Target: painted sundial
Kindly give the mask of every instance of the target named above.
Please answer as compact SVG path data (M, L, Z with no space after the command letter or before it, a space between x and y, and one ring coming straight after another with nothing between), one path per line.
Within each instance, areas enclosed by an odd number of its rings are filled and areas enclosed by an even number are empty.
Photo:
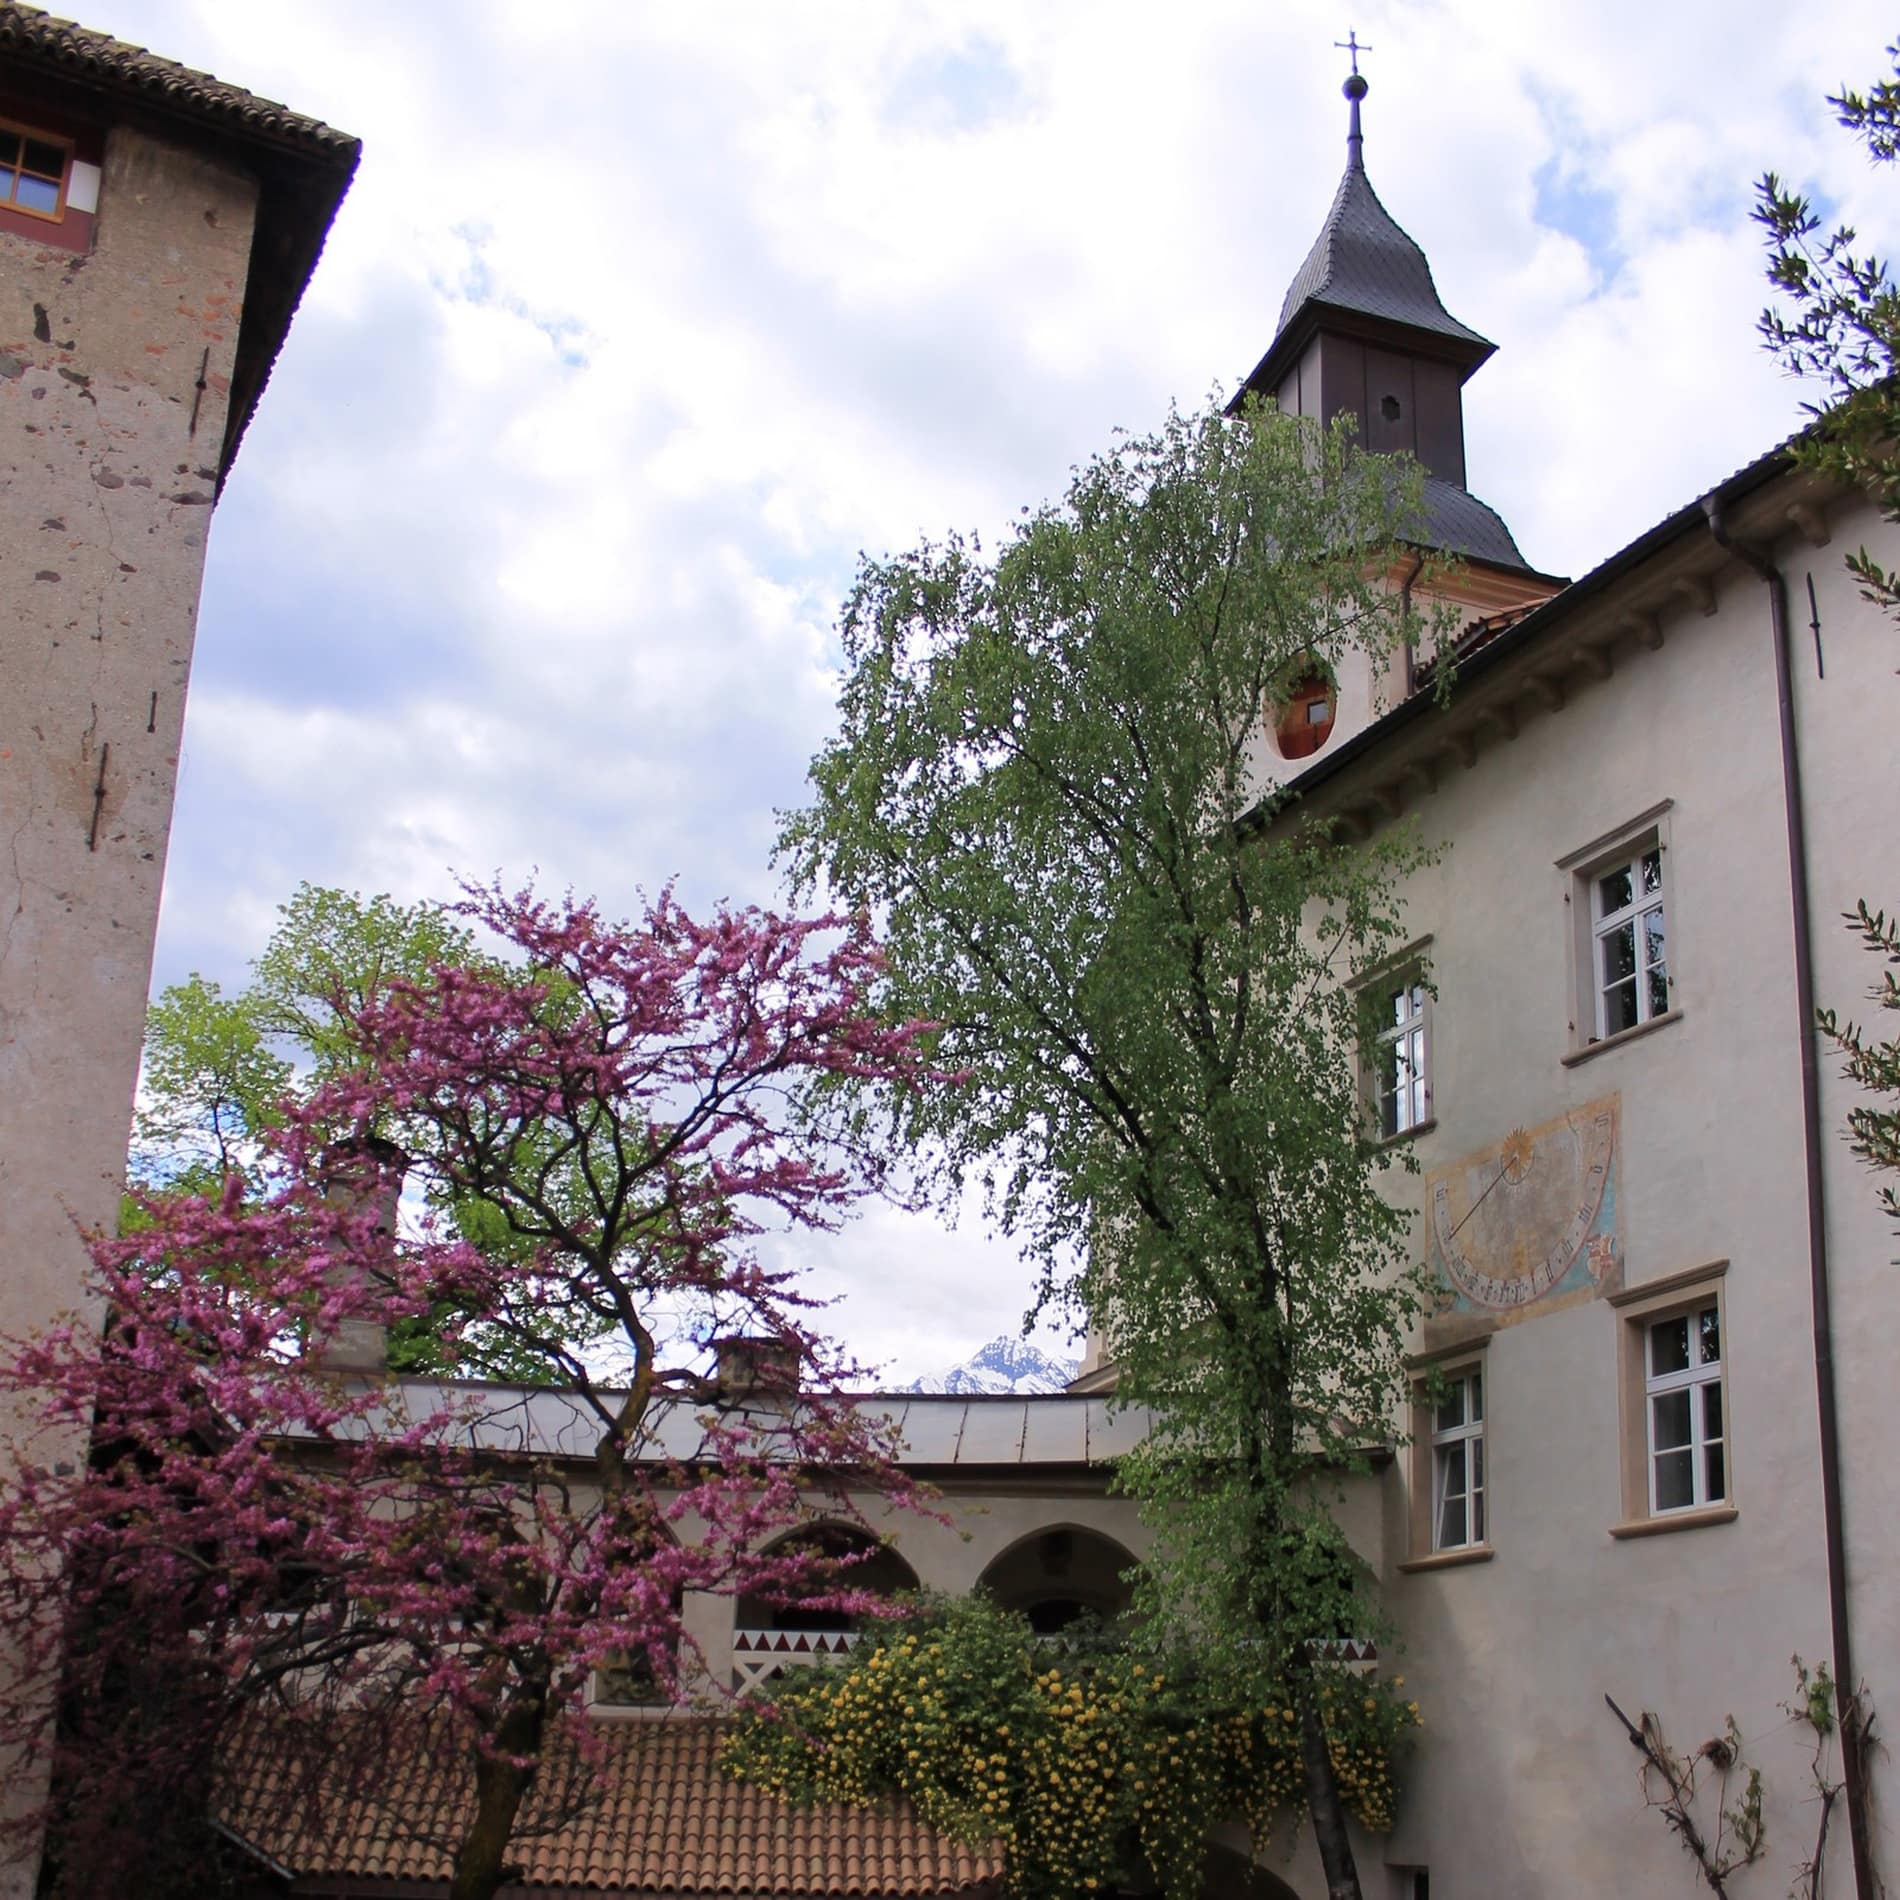
M1428 1252L1438 1288L1437 1317L1506 1323L1612 1289L1620 1281L1621 1251L1616 1238L1619 1098L1612 1095L1533 1128L1515 1130L1502 1142L1425 1176Z

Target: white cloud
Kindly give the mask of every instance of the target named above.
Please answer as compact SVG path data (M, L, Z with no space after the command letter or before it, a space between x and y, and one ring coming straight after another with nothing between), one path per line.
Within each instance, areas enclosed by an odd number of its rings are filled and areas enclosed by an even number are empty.
M609 0L560 8L420 0L88 0L88 20L360 133L366 158L241 457L214 536L158 966L163 981L195 964L233 975L299 878L416 894L498 867L622 898L677 873L688 900L771 898L772 808L792 804L829 719L829 625L856 558L963 525L990 531L1059 488L1076 459L1252 366L1331 195L1344 154L1334 9L1213 0L1166 14L1145 2L734 0L715 9ZM1390 210L1427 247L1446 305L1502 346L1467 389L1471 486L1504 513L1534 564L1580 572L1787 430L1799 401L1755 347L1760 251L1746 217L1751 179L1769 165L1814 182L1891 249L1891 192L1828 121L1823 91L1875 71L1891 25L1866 0L1833 0L1744 22L1717 0L1562 9L1390 0L1366 6L1368 167ZM955 1360L1020 1313L1026 1278L1004 1252L885 1215L823 1250L848 1330L911 1371Z

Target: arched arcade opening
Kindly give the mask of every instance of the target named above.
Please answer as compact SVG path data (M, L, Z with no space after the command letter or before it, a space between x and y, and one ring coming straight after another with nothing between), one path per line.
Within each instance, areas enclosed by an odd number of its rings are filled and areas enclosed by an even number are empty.
M1083 1526L1060 1523L1029 1533L998 1555L984 1571L977 1586L1003 1608L1025 1614L1037 1635L1058 1635L1087 1617L1110 1625L1128 1613L1133 1591L1125 1577L1137 1560L1117 1540Z

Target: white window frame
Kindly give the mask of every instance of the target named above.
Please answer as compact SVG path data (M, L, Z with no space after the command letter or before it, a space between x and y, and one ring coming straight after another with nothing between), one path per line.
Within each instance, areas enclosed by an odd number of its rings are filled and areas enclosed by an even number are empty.
M1679 907L1671 854L1670 817L1674 801L1665 799L1557 861L1571 925L1572 1054L1566 1061L1579 1060L1599 1046L1633 1035L1679 1014ZM1604 947L1625 926L1631 930L1637 966L1631 978L1636 1000L1636 1021L1611 1029L1605 1005L1607 992L1621 984L1605 982ZM1626 869L1631 876L1631 902L1606 912L1603 906L1602 881ZM1662 957L1649 959L1643 919L1648 913L1660 917ZM1642 864L1653 853L1658 882L1654 891L1642 890ZM1664 1007L1657 1008L1648 983L1652 970L1660 970L1664 983Z
M1728 1260L1718 1259L1607 1294L1607 1302L1617 1314L1622 1520L1608 1528L1612 1538L1625 1539L1732 1522L1738 1517L1736 1422L1729 1388L1735 1353L1727 1286ZM1706 1454L1691 1493L1704 1500L1658 1510L1655 1489L1655 1416L1651 1384L1665 1390L1683 1375L1652 1374L1652 1326L1711 1309L1717 1314L1717 1360L1702 1360L1699 1347L1686 1382L1705 1384L1718 1371L1721 1379L1722 1497L1708 1497ZM1712 1443L1705 1421L1701 1441L1704 1451Z
M1381 1012L1382 1027L1377 1034L1373 1089L1380 1133L1384 1139L1399 1139L1427 1125L1434 1119L1431 1078L1432 997L1421 966L1415 964L1381 978L1376 987L1386 1006ZM1388 1127L1387 1102L1394 1108Z
M1489 1486L1485 1452L1487 1431L1483 1389L1484 1366L1481 1362L1462 1366L1444 1376L1445 1391L1461 1393L1460 1423L1441 1425L1442 1403L1431 1411L1431 1551L1436 1552L1485 1548L1489 1543ZM1462 1450L1465 1536L1449 1540L1445 1535L1445 1506L1454 1499L1446 1484L1454 1451Z
M1714 1293L1674 1310L1644 1315L1641 1321L1644 1385L1645 1458L1650 1515L1660 1517L1726 1505L1730 1499L1728 1446L1730 1417L1726 1388L1725 1319L1718 1294ZM1658 1496L1658 1464L1664 1456L1680 1456L1686 1450L1690 1456L1691 1496L1682 1503L1663 1506ZM1658 1440L1657 1420L1658 1402L1688 1392L1689 1438L1685 1445L1660 1446ZM1662 1329L1680 1323L1687 1328L1689 1364L1662 1374L1654 1371L1656 1334ZM1715 1389L1720 1430L1709 1433L1705 1391ZM1716 1350L1705 1358L1706 1343L1702 1321L1713 1317ZM1710 1480L1710 1451L1720 1462L1719 1490Z
M1600 1040L1635 1029L1669 1011L1668 958L1669 934L1667 875L1662 847L1653 835L1638 842L1629 857L1596 868L1589 879L1592 926L1591 980L1596 1039ZM1633 965L1630 975L1610 980L1605 956L1611 940L1627 929L1630 933ZM1635 1008L1634 1021L1610 1028L1608 1001L1611 992L1627 985L1632 989ZM1605 882L1622 875L1629 879L1630 901L1606 912L1603 891ZM1662 955L1651 957L1648 920L1657 918ZM1664 997L1659 1009L1652 988L1652 978L1660 972Z
M1400 1141L1430 1128L1435 1122L1433 1070L1434 1000L1428 952L1433 939L1428 935L1415 940L1355 979L1355 988L1376 1025L1362 1063L1361 1086L1375 1140ZM1394 1057L1416 1064L1403 1086L1405 1095L1387 1095L1388 1061ZM1417 1111L1389 1130L1385 1124L1388 1099ZM1403 1003L1403 1014L1394 1017L1394 1002Z

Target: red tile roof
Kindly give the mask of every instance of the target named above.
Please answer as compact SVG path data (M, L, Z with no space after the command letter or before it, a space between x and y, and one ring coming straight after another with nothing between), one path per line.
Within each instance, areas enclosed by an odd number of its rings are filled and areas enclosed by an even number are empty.
M25 70L42 69L125 97L137 97L200 120L205 125L314 152L349 166L354 164L360 141L315 119L145 49L14 0L0 2L0 56L21 61Z
M1000 1890L1000 1860L971 1852L928 1829L908 1807L800 1809L720 1774L717 1758L729 1724L706 1717L665 1716L601 1722L602 1762L596 1775L557 1744L536 1782L510 1855L522 1871L507 1893L536 1896L570 1893L676 1900L703 1895L791 1900L910 1900L910 1896L992 1896ZM213 1814L243 1846L296 1881L296 1891L353 1892L381 1882L447 1883L451 1845L471 1799L468 1759L441 1728L417 1731L385 1751L371 1787L324 1786L279 1734L260 1724L239 1737L220 1773Z

